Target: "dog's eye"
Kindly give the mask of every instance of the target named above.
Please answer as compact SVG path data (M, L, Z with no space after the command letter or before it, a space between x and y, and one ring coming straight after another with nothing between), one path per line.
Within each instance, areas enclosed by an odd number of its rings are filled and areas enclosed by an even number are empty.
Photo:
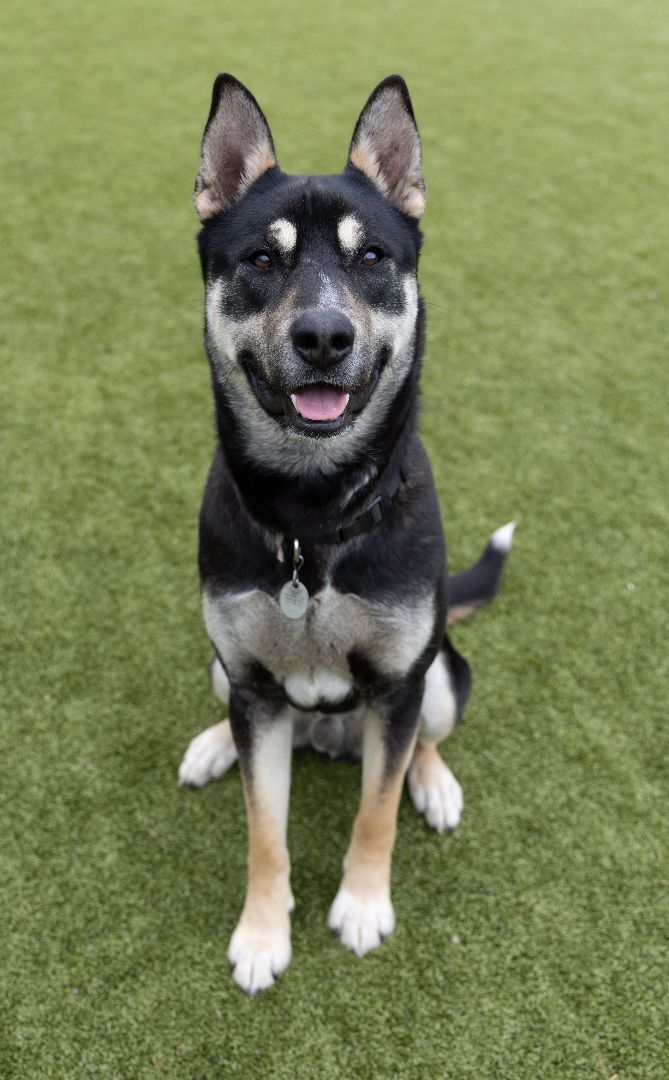
M368 267L373 267L384 257L384 253L379 248L370 248L365 253L361 260L361 265Z
M260 251L253 254L250 258L250 262L260 270L267 270L271 268L272 264L272 260L266 252Z

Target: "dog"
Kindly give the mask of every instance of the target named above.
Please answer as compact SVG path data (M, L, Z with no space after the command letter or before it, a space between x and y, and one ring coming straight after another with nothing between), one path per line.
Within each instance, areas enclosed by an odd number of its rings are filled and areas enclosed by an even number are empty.
M248 821L248 880L246 900L227 952L236 983L250 995L270 987L291 960L290 915L293 908L286 830L293 745L362 759L362 795L328 924L358 957L377 947L395 926L389 881L398 807L405 777L416 808L439 833L457 826L463 806L461 788L436 749L461 717L471 686L470 670L445 633L446 624L469 615L495 594L511 543L513 522L494 533L478 563L449 582L440 513L429 462L417 435L418 384L426 318L416 282L425 191L420 140L406 83L396 74L377 85L359 117L342 174L294 177L280 171L268 123L249 90L227 73L215 80L193 199L202 226L198 241L205 291L205 348L209 358L218 440L201 508L199 558L204 622L215 653L210 669L213 689L228 706L230 716L193 739L178 771L181 785L202 786L239 760Z

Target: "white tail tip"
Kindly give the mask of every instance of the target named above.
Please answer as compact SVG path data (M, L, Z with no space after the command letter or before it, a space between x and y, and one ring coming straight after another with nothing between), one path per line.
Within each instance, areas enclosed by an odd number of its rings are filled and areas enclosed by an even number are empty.
M516 522L512 521L497 529L492 535L490 542L493 547L499 551L507 554L512 545L513 536L516 526Z

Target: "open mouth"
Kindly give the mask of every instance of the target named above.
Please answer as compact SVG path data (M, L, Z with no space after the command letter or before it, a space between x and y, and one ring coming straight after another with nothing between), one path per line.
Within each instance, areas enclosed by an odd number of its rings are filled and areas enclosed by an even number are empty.
M274 389L255 370L250 363L244 361L243 366L252 389L264 409L279 422L304 434L314 436L333 436L351 424L367 403L378 380L378 373L362 388L336 386L323 382L310 383L287 390Z

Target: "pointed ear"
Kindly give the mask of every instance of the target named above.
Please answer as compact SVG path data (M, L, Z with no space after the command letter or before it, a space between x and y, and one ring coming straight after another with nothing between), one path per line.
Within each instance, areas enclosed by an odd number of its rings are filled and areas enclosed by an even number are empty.
M270 129L264 116L253 96L239 81L229 74L220 74L214 83L211 107L202 142L200 168L196 179L193 200L200 220L204 222L231 205L266 171L277 164Z
M422 171L421 146L412 106L406 83L399 75L391 75L379 84L368 99L355 128L349 152L348 165L364 173L401 212L412 218L420 219L425 206L426 192Z

